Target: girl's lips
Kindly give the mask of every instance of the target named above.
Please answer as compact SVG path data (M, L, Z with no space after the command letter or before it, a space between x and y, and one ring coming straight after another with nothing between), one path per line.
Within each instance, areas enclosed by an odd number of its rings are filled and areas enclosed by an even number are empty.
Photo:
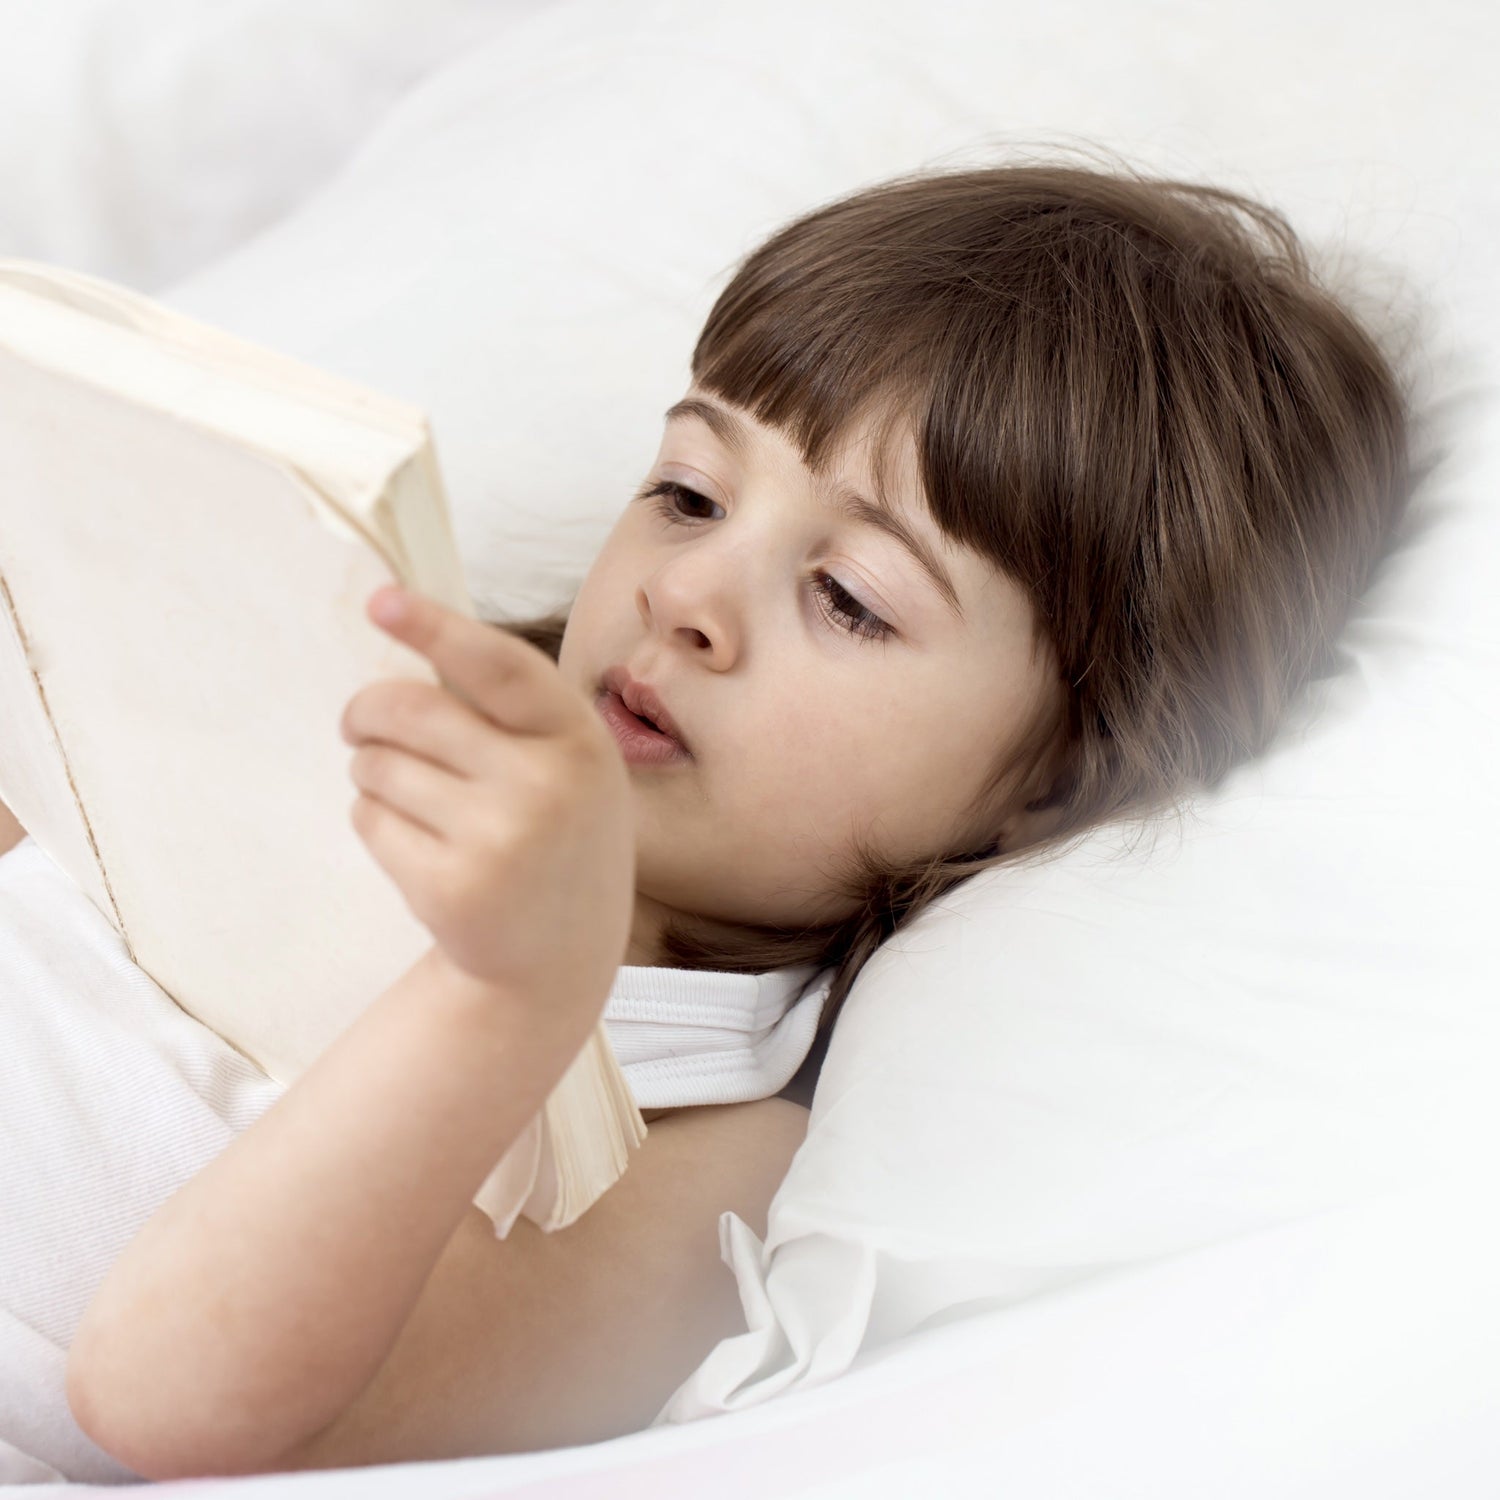
M684 732L655 688L649 683L636 680L622 664L608 668L600 680L597 690L612 692L621 699L626 710L634 717L645 720L650 725L676 741L692 757L692 749Z
M686 763L691 759L683 746L670 736L650 727L629 711L617 693L605 689L596 699L596 706L615 736L626 762L631 765L662 766Z

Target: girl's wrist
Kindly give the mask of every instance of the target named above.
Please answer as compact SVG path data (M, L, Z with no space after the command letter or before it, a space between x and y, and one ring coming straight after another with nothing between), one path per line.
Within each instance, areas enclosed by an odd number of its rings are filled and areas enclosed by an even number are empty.
M545 981L539 981L536 989L523 994L505 985L482 979L459 967L439 945L431 947L416 967L423 975L424 993L434 1005L448 1012L456 1025L470 1027L509 1046L522 1039L530 1053L547 1046L549 1040L570 1059L579 1052L602 1016L606 997L601 998L594 1022L580 1026L578 1007L563 1003L564 996L545 994ZM558 976L558 985L566 984L564 976Z

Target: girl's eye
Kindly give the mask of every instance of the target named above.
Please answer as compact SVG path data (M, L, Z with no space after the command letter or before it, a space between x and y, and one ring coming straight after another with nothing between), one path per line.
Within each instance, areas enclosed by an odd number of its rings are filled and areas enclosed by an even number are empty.
M693 504L712 507L713 503L697 492L671 481L662 481L643 490L639 498L657 500L652 509L674 521L684 520L677 509L679 502L685 501ZM693 517L689 519L703 519L700 517Z
M858 602L829 575L821 572L814 576L814 587L826 615L838 623L851 634L864 639L884 640L893 634L893 628Z
M829 574L818 572L813 580L820 607L826 616L849 634L866 639L886 639L894 633L894 628L860 604ZM704 517L683 517L678 507L683 503L713 507L714 502L685 486L671 481L661 481L640 491L636 498L654 500L653 510L676 524L686 524Z

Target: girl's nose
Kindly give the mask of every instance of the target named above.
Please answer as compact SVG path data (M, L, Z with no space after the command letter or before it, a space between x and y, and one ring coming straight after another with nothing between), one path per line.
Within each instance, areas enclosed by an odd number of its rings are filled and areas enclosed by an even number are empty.
M733 566L728 558L709 558L706 549L691 556L673 557L637 588L637 607L648 628L675 646L731 657L743 625L745 580L733 578Z

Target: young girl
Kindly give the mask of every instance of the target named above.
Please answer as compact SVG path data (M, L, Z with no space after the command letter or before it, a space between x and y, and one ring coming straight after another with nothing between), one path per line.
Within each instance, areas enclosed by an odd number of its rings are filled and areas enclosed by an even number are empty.
M859 970L882 940L961 879L1114 818L1157 810L1265 746L1291 697L1318 670L1382 547L1408 488L1405 398L1373 341L1313 277L1293 232L1274 211L1213 187L1044 163L904 178L806 214L751 254L712 309L651 472L614 527L565 616L495 629L393 589L374 596L371 616L432 661L444 685L372 684L345 711L358 833L433 935L434 945L255 1124L155 1213L99 1288L71 1350L68 1399L93 1440L148 1478L388 1462L589 1442L645 1426L718 1340L742 1326L735 1286L718 1260L717 1219L728 1208L758 1225L806 1128L806 1108L785 1096L674 1111L656 1123L622 1179L573 1226L548 1236L523 1219L503 1240L470 1200L597 1024L621 964L720 974L833 971L815 1042L792 1093L805 1101L830 1030Z

